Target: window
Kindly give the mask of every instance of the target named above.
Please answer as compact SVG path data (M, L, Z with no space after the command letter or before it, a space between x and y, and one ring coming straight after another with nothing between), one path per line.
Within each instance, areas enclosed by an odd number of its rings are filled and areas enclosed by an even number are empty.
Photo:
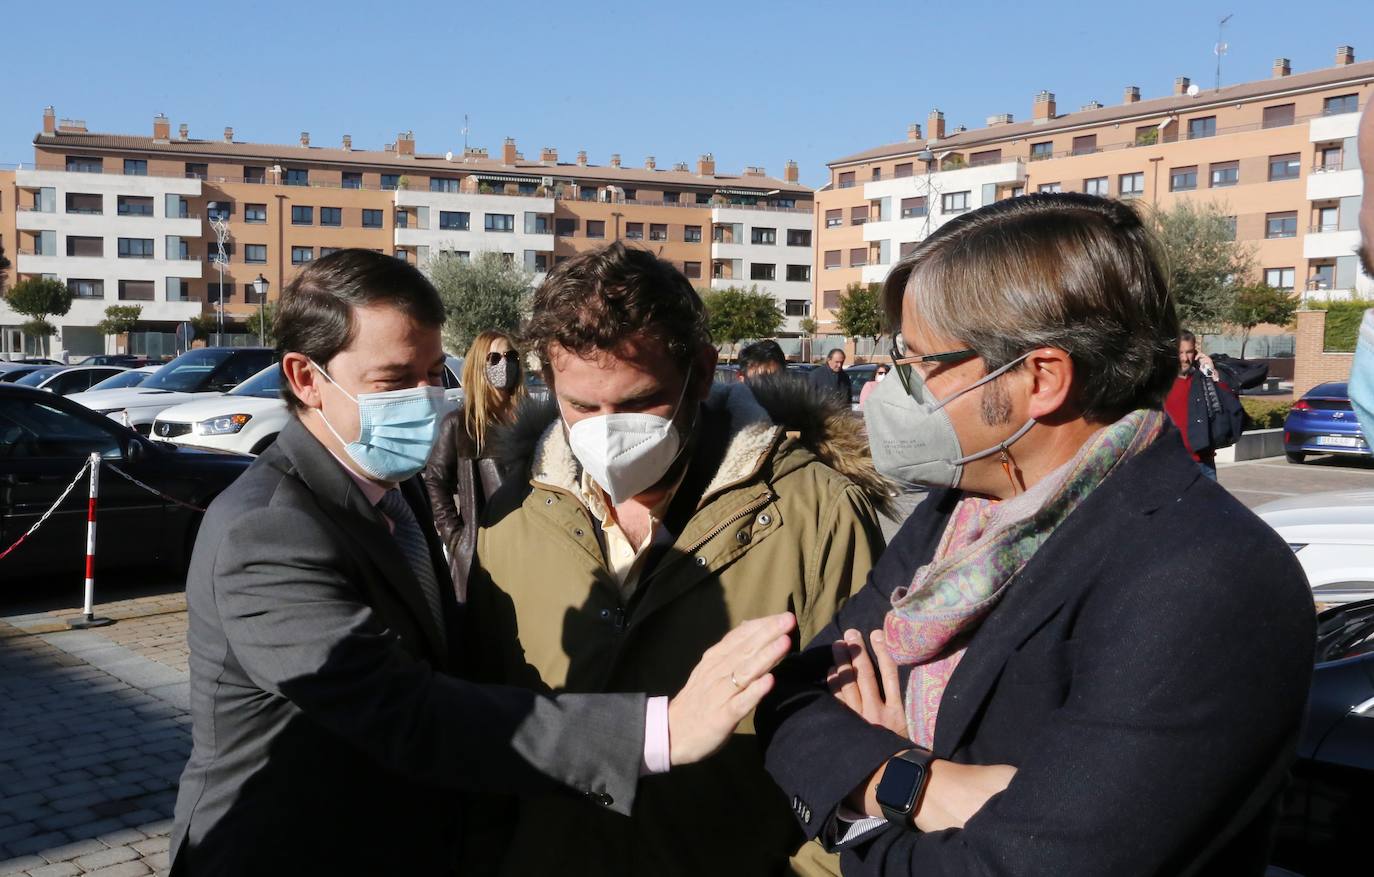
M1324 100L1323 115L1330 115L1356 112L1358 108L1358 94L1347 94L1338 96L1329 97Z
M659 224L655 223L650 225L649 239L652 241L668 241L668 228L666 224Z
M429 183L429 188L431 192L457 193L460 189L460 180L457 178L441 177L431 177Z
M118 258L154 258L154 239L118 238Z
M144 281L120 280L118 284L118 296L119 300L143 301L153 301L155 297L154 281L148 280Z
M217 282L209 282L207 286L206 300L210 302L232 302L234 299L234 285L230 283L221 284Z
M484 215L484 226L486 231L491 232L514 232L514 214L508 214L488 213Z
M1265 270L1265 284L1278 289L1293 290L1295 283L1295 269L1291 267L1271 268Z
M203 180L208 177L208 164L204 163L188 162L185 165L185 176L189 179L198 179Z
M383 228L383 209L362 209L362 227L367 228Z
M170 260L176 260L187 261L191 259L188 241L184 240L182 237L170 235L166 237L165 246L166 258Z
M827 270L840 268L841 264L842 250L829 250L824 252L824 268Z
M811 299L787 299L784 303L784 312L786 317L809 317L811 310Z
M822 293L823 307L827 310L833 311L838 309L840 301L841 292L838 290L827 290Z
M640 222L626 222L626 228L625 235L627 239L635 240L639 240L643 239L644 233L644 223Z
M70 214L99 215L103 214L103 196L96 194L66 193L66 212Z
M915 218L927 216L927 198L923 197L911 197L901 199L900 206L900 211L901 218Z
M1144 172L1135 172L1131 173L1121 174L1118 179L1120 197L1124 198L1131 197L1137 197L1143 194L1144 190Z
M125 175L147 176L147 160L125 159L123 163L124 171Z
M851 171L847 172L843 172L839 174L837 184L838 188L849 188L855 186L855 172Z
M103 173L103 163L101 158L95 157L71 156L66 157L65 166L66 172L92 173Z
M1223 221L1226 229L1226 239L1232 241L1236 240L1237 232L1237 217L1233 215L1223 217Z
M293 246L291 250L291 260L292 264L297 266L305 264L313 260L314 256L313 247L303 246Z
M361 189L363 184L361 172L348 172L346 171L342 173L342 188L347 189Z
M439 229L443 230L462 231L470 230L470 216L468 212L446 211L439 211Z
M1237 161L1216 162L1209 165L1210 179L1210 187L1214 188L1238 185L1238 178L1239 170Z
M1315 226L1314 231L1320 233L1335 231L1339 229L1339 208L1334 206L1322 207L1316 210L1316 217L1317 221Z
M207 204L207 218L213 220L226 221L233 215L233 204L229 201L212 201Z
M787 246L793 246L810 247L812 242L812 231L809 229L788 229L786 238Z
M757 245L776 245L776 228L760 227L753 227L751 230L751 243Z
M320 226L340 227L342 224L342 209L337 207L320 207Z
M267 261L267 246L262 244L246 244L244 250L244 259L245 263L254 264L265 264Z
M774 280L776 276L776 268L775 264L769 263L751 263L750 270L750 279L770 281Z
M1089 178L1084 180L1084 192L1091 195L1096 195L1105 197L1110 194L1109 180L1108 177L1098 177L1094 178Z
M244 182L249 183L262 184L266 182L266 168L263 166L244 166Z
M867 265L868 247L858 247L849 249L849 259L848 263L850 267L857 267Z
M663 194L663 201L666 203L677 204L680 200L680 193L675 191L665 191ZM628 193L626 196L627 200L629 199Z
M946 214L959 213L966 212L969 208L969 197L970 193L966 191L959 192L947 193L942 196L942 212Z
M1075 136L1072 142L1072 153L1075 155L1081 155L1095 153L1097 150L1097 137L1094 133L1089 135Z
M578 222L577 218L571 218L557 217L554 222L556 236L563 237L570 237L575 235Z
M699 279L702 275L702 263L699 261L687 261L683 263L683 272L686 277L690 279Z
M826 228L834 228L843 225L843 213L842 209L827 209L825 216Z
M868 220L871 208L867 205L852 207L850 210L850 225L862 225Z
M309 170L301 168L286 168L285 184L291 186L309 186Z
M321 246L319 250L319 256L323 257L339 251L342 248L336 247L325 247Z
M916 241L910 242L902 242L899 246L899 258L905 258L913 253L919 245L920 242Z
M1062 192L1062 184L1059 182L1052 182L1038 185L1037 192L1042 193L1058 193Z
M702 227L697 225L684 226L684 241L691 243L698 243L702 241Z
M1270 156L1268 177L1269 181L1298 179L1300 175L1300 155L1295 153L1275 156Z
M999 163L1001 160L1001 149L993 149L972 153L969 157L968 164L972 167L984 166Z
M913 163L909 162L895 164L893 174L894 178L905 178L913 176Z
M103 237L85 237L68 235L66 239L67 255L74 257L103 257Z
M267 208L266 204L245 204L244 219L245 223L267 223Z
M1188 120L1188 140L1207 138L1215 136L1216 132L1216 116L1207 116Z
M209 242L207 245L207 260L213 264L219 259L220 245L216 242ZM223 245L224 257L226 262L233 258L234 251L234 242L225 242Z
M588 238L605 239L605 220L589 220L585 224L585 233ZM555 218L556 233L560 236L570 236L575 234L578 219Z
M809 282L811 278L811 265L787 265L785 279L790 282Z
M1197 166L1190 166L1170 169L1170 191L1182 191L1193 190L1197 188Z
M400 175L396 174L380 174L380 185L383 190L395 190L398 188Z
M1266 213L1266 226L1265 235L1266 239L1295 237L1297 233L1297 211Z
M705 192L698 192L695 196L695 203L699 205L707 205L710 203L711 195ZM627 199L630 197L627 193Z
M104 297L103 280L97 279L68 279L67 285L73 296L77 298L100 299Z
M1045 141L1031 144L1030 159L1033 161L1047 159L1053 156L1053 141Z
M313 225L313 207L292 205L291 210L291 221L293 225Z
M1266 129L1293 125L1295 121L1295 107L1293 103L1264 107L1262 114L1262 128Z

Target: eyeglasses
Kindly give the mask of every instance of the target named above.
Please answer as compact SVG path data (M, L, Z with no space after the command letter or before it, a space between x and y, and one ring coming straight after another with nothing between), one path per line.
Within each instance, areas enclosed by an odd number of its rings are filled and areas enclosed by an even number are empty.
M520 356L518 352L513 350L509 350L503 353L495 351L490 351L485 358L488 366L496 366L501 362L503 358L509 363L515 364L519 363Z
M892 365L898 376L905 391L910 394L912 387L911 366L922 363L957 363L976 357L978 352L970 348L938 353L914 355L910 353L904 338L899 332L894 336L891 351Z

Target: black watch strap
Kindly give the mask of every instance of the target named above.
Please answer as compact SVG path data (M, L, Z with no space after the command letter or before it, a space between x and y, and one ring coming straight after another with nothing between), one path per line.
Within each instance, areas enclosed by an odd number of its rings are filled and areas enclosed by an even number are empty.
M911 816L917 810L929 780L929 767L934 758L932 753L919 749L913 749L898 754L889 759L888 765L895 761L903 761L918 768L911 784L901 791L901 800L883 800L889 796L882 794L883 788L880 782L878 802L885 818L890 822L908 828L912 827Z

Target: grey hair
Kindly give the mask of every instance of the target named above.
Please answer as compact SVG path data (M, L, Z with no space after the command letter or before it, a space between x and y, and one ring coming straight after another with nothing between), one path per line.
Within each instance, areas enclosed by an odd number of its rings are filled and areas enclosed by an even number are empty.
M1149 234L1136 212L1119 202L1093 196L1069 193L1033 195L1000 201L947 222L894 268L884 284L883 300L889 323L900 326L903 299L908 297L923 322L934 332L962 342L982 356L991 371L1038 347L1064 350L1073 361L1079 410L1090 420L1113 420L1138 407L1159 408L1176 373L1179 326L1173 299Z

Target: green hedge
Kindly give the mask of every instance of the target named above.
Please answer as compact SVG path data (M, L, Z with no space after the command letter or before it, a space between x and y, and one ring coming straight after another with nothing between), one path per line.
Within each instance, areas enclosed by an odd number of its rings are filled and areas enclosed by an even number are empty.
M1282 428L1287 415L1292 407L1292 401L1271 401L1250 397L1241 397L1243 407L1253 424L1251 428L1256 429Z
M1317 302L1308 303L1310 308L1327 311L1324 338L1324 349L1329 352L1354 352L1359 326L1365 310L1374 306L1374 301L1364 300L1349 300L1347 301Z

